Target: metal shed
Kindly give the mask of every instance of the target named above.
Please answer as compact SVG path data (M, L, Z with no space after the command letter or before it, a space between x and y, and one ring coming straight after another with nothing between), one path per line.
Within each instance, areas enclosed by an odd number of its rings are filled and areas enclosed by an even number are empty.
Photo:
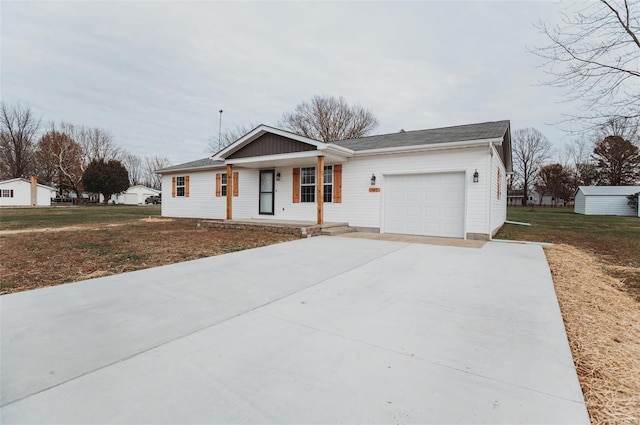
M576 192L574 212L579 214L594 215L638 216L638 212L628 204L628 196L640 192L640 186L580 186Z

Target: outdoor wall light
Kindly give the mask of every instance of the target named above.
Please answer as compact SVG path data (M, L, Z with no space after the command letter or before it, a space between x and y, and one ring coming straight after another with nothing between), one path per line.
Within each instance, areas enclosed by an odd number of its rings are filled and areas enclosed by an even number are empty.
M280 181L281 175L279 171L276 173L276 180L279 181Z
M473 175L473 182L476 183L479 181L479 174L477 170L478 169L476 169Z
M376 178L375 174L372 174L371 181L371 185L374 186L375 186L376 182Z

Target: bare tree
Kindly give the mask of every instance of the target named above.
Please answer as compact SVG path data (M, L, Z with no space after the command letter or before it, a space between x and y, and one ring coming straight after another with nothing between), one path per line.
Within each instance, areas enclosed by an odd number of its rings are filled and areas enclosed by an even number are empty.
M155 171L166 167L170 166L171 162L168 158L155 156L156 157L149 157L145 158L144 173L144 181L146 186L156 189L161 189L161 176L155 173Z
M549 27L542 22L538 26L541 32L546 35L550 42L548 46L533 50L535 54L545 59L548 71L553 77L547 84L565 89L569 100L580 100L583 104L582 113L569 119L586 121L592 129L605 119L624 117L630 119L640 119L640 71L637 66L640 55L640 0L600 0L596 2L579 2L581 9L573 13L563 15L561 26Z
M218 152L231 144L258 126L253 123L248 123L243 125L239 125L233 128L224 131L220 135L212 136L208 139L209 142L208 147L208 151L213 154Z
M371 111L359 105L349 105L343 97L336 98L332 96L314 96L311 101L298 104L292 112L284 114L279 125L293 132L314 139L326 142L356 138L367 135L378 126L378 121Z
M523 205L526 205L528 198L528 192L533 182L538 171L550 154L551 148L550 142L544 135L534 128L523 128L515 131L513 137L513 148L514 170L520 175L523 192Z
M56 184L59 191L69 189L75 192L78 200L82 199L81 193L83 189L81 182L84 170L82 162L82 150L80 145L72 139L69 134L56 128L53 123L50 129L41 137L37 144L36 157L40 175L48 174ZM59 127L69 129L70 125L66 123L62 123Z
M0 174L5 178L14 178L25 177L33 171L34 149L34 141L37 133L40 127L40 119L36 118L30 108L21 104L9 105L2 103L0 110Z
M640 142L640 121L624 117L622 118L609 118L603 123L599 125L595 131L595 135L594 139L598 141L608 136L619 136L634 143Z
M579 186L587 186L594 185L597 180L597 172L596 165L593 161L590 155L595 144L586 139L582 138L572 142L571 144L565 146L565 150L564 154L565 158L564 165L571 172L570 186L574 194Z
M128 152L122 153L122 165L124 165L128 172L130 186L138 185L143 183L145 171L144 168L144 158L134 154Z
M83 153L83 165L85 168L93 161L98 161L102 160L107 161L111 159L121 160L124 154L124 150L118 146L113 142L113 138L111 134L105 130L98 128L92 128L81 126L73 126L72 132L73 134L73 139L81 145Z

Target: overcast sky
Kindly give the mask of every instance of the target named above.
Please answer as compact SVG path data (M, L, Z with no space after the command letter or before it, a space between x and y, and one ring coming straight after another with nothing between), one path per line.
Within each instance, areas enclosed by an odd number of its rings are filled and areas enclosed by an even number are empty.
M563 103L561 91L537 83L545 78L540 59L526 49L547 44L533 24L539 21L557 23L566 5L555 2L275 2L113 2L1 2L1 94L3 102L28 104L45 121L63 121L103 128L112 133L116 143L133 153L146 156L157 155L169 157L174 164L208 156L208 138L218 133L219 109L223 109L222 130L251 122L277 126L282 114L316 94L340 96L371 109L381 122L375 134L508 119L513 129L535 126L558 147L570 138L552 124L573 111L571 104Z

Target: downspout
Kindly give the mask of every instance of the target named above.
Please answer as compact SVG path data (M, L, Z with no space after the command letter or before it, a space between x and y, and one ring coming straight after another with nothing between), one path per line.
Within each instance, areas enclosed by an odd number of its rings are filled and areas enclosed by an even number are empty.
M488 240L491 240L492 236L491 224L492 218L492 179L492 169L493 147L492 142L489 142L489 158L487 170L487 191L488 211L487 230Z

